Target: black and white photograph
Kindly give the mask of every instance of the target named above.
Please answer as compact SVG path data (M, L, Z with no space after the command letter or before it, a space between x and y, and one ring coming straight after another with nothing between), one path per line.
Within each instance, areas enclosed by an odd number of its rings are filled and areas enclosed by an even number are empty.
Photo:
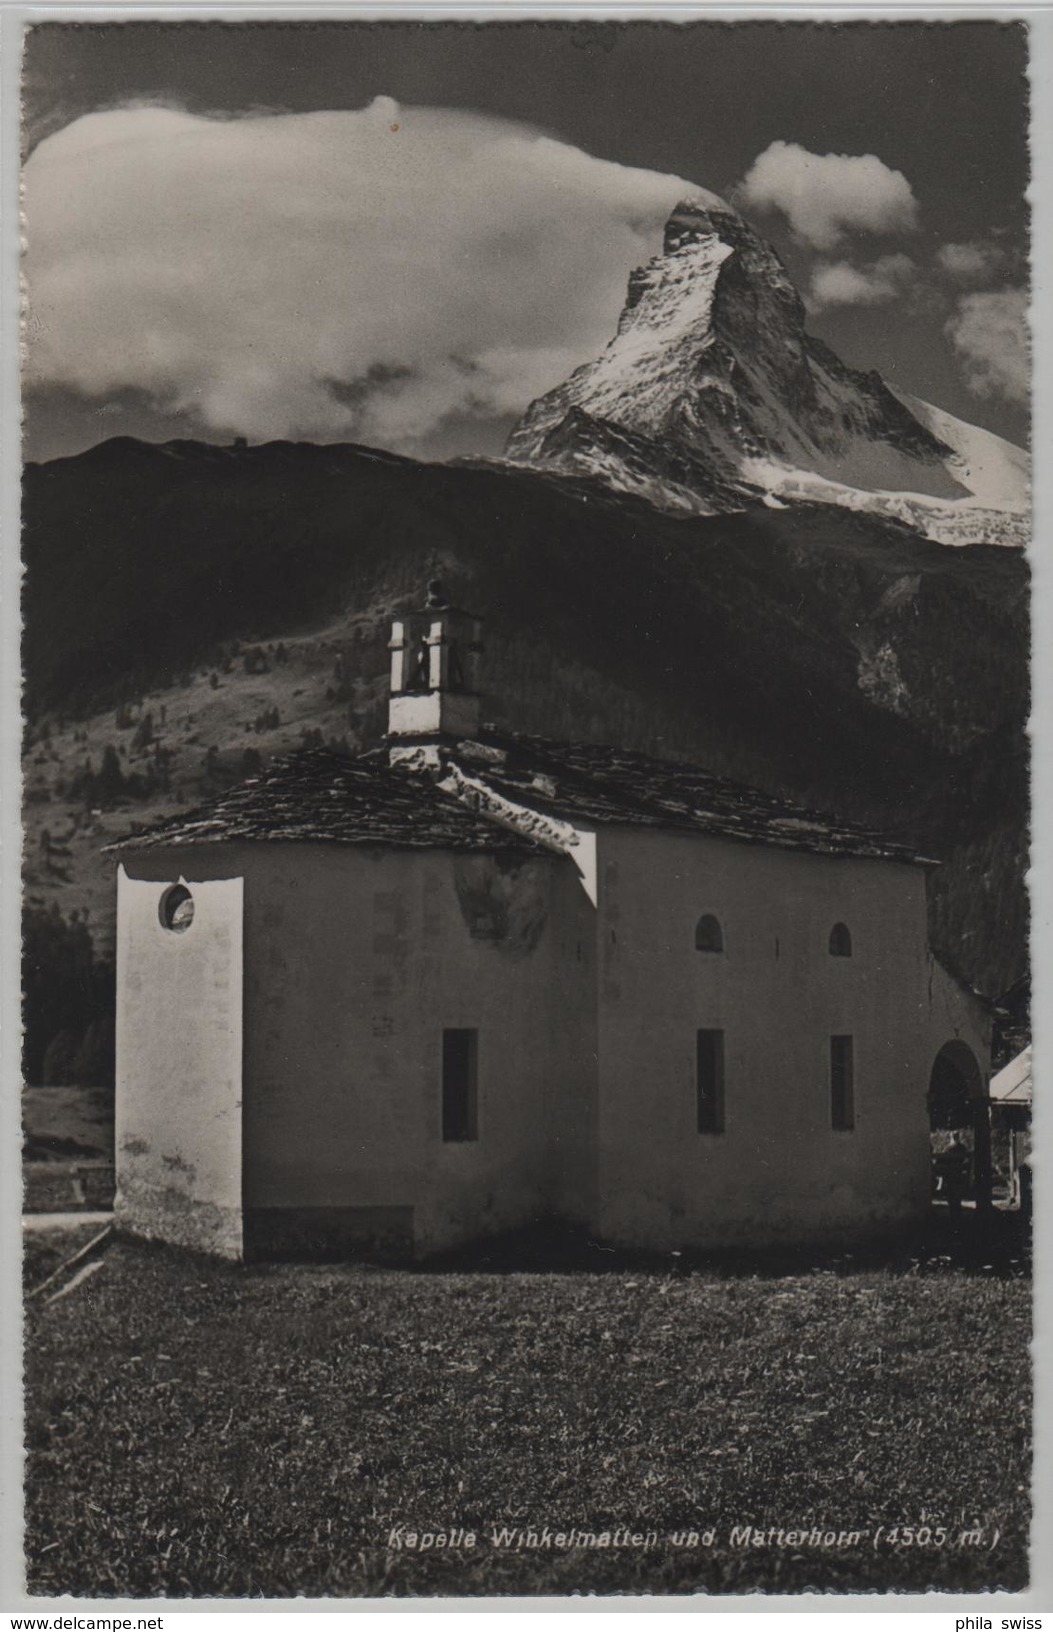
M1030 33L1024 17L717 19L688 17L131 16L30 21L21 36L22 1090L25 1593L28 1600L273 1601L864 1596L1025 1594L1032 1579L1032 1087L1029 866L1031 659Z

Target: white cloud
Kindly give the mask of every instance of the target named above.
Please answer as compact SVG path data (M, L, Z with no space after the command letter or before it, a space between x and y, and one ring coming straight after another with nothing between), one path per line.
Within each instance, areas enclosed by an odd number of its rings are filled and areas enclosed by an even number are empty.
M163 411L189 414L208 431L271 437L355 438L414 452L448 416L512 414L598 351L613 332L630 269L659 249L662 223L679 198L700 191L681 179L606 162L520 126L467 114L399 106L381 97L365 110L218 120L158 106L88 114L40 143L26 166L28 387L62 386L98 400L126 390L144 392Z
M857 267L846 261L819 263L812 272L809 303L813 310L839 305L878 305L897 298L918 272L914 262L904 254L893 254L880 258L867 266Z
M1028 401L1030 376L1027 322L1027 294L1022 288L966 294L960 298L956 311L944 328L958 354L968 388L978 396L999 396L1010 402L1024 404Z
M936 257L937 264L956 281L963 284L976 284L989 281L1007 266L1007 252L995 242L975 242L949 243L941 246Z
M797 239L825 252L834 248L848 233L885 234L916 229L918 208L910 184L902 173L890 168L874 155L814 154L797 144L775 140L755 161L734 194L735 201L747 207L781 210Z

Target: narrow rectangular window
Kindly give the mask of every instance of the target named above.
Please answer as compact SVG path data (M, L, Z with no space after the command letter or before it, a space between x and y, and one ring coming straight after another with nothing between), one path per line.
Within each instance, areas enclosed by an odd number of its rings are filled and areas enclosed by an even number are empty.
M724 1132L724 1031L708 1029L697 1031L696 1060L697 1125L698 1133L719 1134Z
M446 1029L443 1033L442 1074L442 1135L444 1142L464 1142L477 1140L477 1052L478 1032L473 1029Z
M831 1125L834 1130L851 1131L854 1127L854 1090L853 1039L851 1035L833 1035L830 1039L830 1069Z

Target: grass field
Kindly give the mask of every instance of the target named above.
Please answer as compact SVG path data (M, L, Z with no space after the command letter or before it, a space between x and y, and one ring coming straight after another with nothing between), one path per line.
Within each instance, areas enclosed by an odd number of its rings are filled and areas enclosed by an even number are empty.
M67 1226L61 1229L42 1229L26 1235L23 1240L23 1284L26 1290L40 1286L81 1248L86 1246L100 1234L101 1226L97 1221Z
M668 1592L1021 1588L1027 1573L1030 1286L1012 1275L955 1269L942 1259L909 1273L875 1270L722 1278L715 1273L428 1273L355 1266L238 1268L119 1242L93 1278L56 1303L30 1302L27 1318L28 1569L33 1594L211 1596ZM833 1547L810 1536L746 1542L736 1526L861 1533ZM550 1526L549 1545L495 1545L493 1530ZM411 1547L408 1535L474 1531L476 1546ZM597 1545L566 1542L572 1526L596 1536ZM655 1540L637 1546L613 1533L624 1527ZM50 1264L46 1242L35 1242L40 1267ZM924 1527L910 1541L892 1526Z

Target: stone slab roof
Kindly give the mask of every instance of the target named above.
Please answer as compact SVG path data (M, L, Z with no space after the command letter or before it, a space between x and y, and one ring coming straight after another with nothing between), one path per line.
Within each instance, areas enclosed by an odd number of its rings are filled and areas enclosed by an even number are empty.
M525 808L580 827L615 824L688 832L826 855L926 863L912 848L699 769L604 745L564 743L524 736L483 733L477 740L444 744L442 758L495 795L489 817L478 814L454 794L439 788L425 770L389 765L386 747L354 759L327 749L304 750L276 761L265 771L202 808L111 844L110 850L248 840L385 844L403 847L485 851L516 850L538 853L539 845L516 825L515 810ZM504 801L508 822L499 814Z
M483 736L475 743L459 743L451 756L467 771L507 798L580 825L612 823L658 827L827 854L934 864L913 848L687 764L671 762L605 745L564 743L523 736Z
M241 841L371 844L476 851L539 850L529 839L476 816L437 789L428 777L390 767L380 755L355 758L327 749L308 749L277 759L264 771L204 806L109 844L109 851Z

